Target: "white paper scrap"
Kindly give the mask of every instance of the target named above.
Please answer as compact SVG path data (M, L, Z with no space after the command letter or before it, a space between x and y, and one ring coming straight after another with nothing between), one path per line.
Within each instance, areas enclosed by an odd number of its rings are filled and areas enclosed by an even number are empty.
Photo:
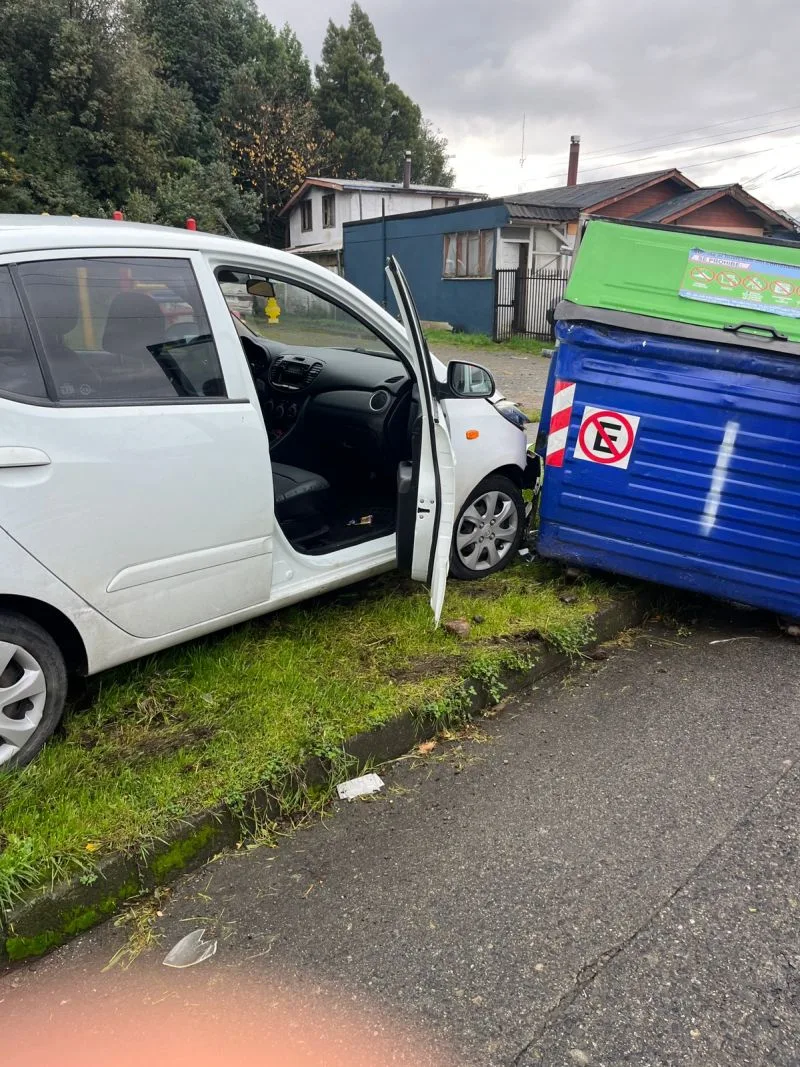
M376 793L385 786L383 781L376 773L370 773L363 776L346 781L337 785L338 796L342 800L352 800L359 797Z

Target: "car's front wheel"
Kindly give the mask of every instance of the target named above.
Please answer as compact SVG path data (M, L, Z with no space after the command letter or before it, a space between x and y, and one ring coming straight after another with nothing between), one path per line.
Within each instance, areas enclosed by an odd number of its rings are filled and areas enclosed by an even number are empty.
M26 617L12 612L0 612L0 768L21 767L28 763L37 755L60 721L66 700L67 674L63 655L52 637L39 625Z
M523 535L525 522L525 506L521 491L510 479L500 475L492 475L485 479L471 493L456 521L451 558L450 573L455 578L465 580L483 578L500 570L512 560L519 547Z

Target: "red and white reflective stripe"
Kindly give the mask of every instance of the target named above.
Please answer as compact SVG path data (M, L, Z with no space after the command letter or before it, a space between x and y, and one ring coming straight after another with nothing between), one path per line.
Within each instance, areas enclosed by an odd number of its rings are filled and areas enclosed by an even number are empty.
M566 446L576 386L574 382L570 382L557 380L555 383L547 443L546 460L546 465L562 467L565 457Z

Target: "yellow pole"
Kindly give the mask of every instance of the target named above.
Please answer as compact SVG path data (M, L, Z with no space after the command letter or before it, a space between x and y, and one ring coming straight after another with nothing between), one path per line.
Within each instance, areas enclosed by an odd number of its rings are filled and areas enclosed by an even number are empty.
M88 273L86 267L77 267L79 298L84 334L84 343L87 350L93 351L97 350L94 331L94 326L91 314L91 307L88 286Z

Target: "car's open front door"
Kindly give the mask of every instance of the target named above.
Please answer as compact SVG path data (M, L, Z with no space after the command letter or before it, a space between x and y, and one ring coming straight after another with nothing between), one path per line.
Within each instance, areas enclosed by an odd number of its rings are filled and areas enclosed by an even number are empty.
M437 624L441 615L449 566L455 507L455 461L448 430L437 395L437 385L431 359L408 284L395 257L390 257L386 269L409 341L409 356L415 369L419 404L419 418L413 432L413 458L411 464L402 464L398 474L398 517L397 538L398 564L414 579L428 583L431 590L431 604Z

